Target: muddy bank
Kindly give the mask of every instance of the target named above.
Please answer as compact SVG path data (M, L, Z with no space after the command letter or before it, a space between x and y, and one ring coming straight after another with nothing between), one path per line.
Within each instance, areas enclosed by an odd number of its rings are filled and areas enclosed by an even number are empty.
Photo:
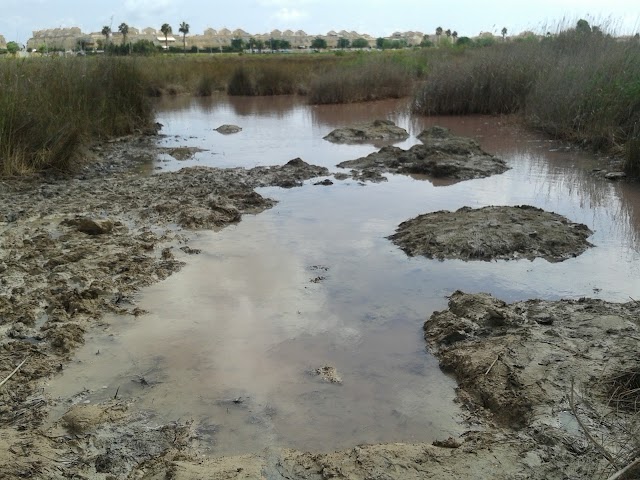
M514 431L514 435L534 443L531 453L548 462L555 462L566 472L574 472L578 478L593 478L594 473L625 467L640 446L637 440L637 413L640 399L635 376L640 368L635 352L640 348L640 303L634 301L620 304L591 299L551 301L532 300L508 304L487 294L468 294L458 291L451 295L447 310L434 313L424 324L425 338L439 360L442 369L453 374L459 383L458 398L469 411L469 418L484 424L494 424Z
M409 138L409 133L404 129L395 125L392 121L386 120L376 120L372 122L336 129L331 132L323 138L334 143L359 143L377 141L401 141Z
M71 177L38 176L20 179L5 179L0 184L0 382L16 367L21 366L0 390L0 426L25 430L37 427L46 413L47 399L37 392L38 381L64 369L75 348L82 343L86 330L101 327L103 313L108 312L138 316L145 313L136 307L134 295L142 288L165 278L182 267L186 256L199 253L188 246L189 234L184 229L218 228L239 221L244 214L261 212L275 203L253 191L256 186L277 185L289 187L301 184L303 180L328 173L326 169L312 166L297 158L284 166L241 169L188 168L178 172L141 176L126 170L136 163L143 164L156 154L151 140L132 139L98 146L93 150L102 159ZM0 465L8 464L1 457Z
M506 260L543 258L551 262L560 262L578 255L593 245L586 240L593 233L586 225L574 223L560 215L529 206L506 207L502 206L490 206L477 209L464 207L454 212L442 211L425 214L401 223L396 232L388 238L410 256L424 256L437 259L490 260L502 259Z
M338 167L352 169L356 171L369 171L378 173L409 174L419 174L439 178L446 178L463 180L486 177L504 172L509 169L504 161L483 151L474 139L463 137L458 137L451 134L449 130L441 127L434 126L422 132L418 137L424 143L412 146L408 151L392 146L387 146L365 157L340 163Z

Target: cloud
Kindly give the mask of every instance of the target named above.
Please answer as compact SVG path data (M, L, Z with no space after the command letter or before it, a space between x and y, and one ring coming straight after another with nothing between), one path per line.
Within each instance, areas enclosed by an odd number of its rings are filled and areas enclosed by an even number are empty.
M283 22L288 22L297 21L302 19L308 17L308 13L303 11L298 10L294 8L290 9L285 7L279 9L276 13L272 15L271 19Z

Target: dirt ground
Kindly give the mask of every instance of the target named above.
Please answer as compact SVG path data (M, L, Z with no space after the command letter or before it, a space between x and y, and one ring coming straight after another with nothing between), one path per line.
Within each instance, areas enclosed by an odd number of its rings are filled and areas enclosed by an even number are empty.
M395 234L389 237L392 241L410 256L422 255L430 258L445 259L481 260L489 261L499 259L511 260L523 258L529 259L542 258L552 262L559 262L576 256L593 246L586 240L592 233L586 225L574 223L560 215L529 206L490 206L477 209L464 207L454 212L442 211L424 214L400 224Z
M593 300L562 302L530 301L509 305L485 295L453 294L448 311L435 313L425 324L425 337L430 348L459 382L458 396L468 412L464 435L428 444L364 445L333 453L317 453L275 448L237 457L207 458L201 454L197 429L190 423L156 424L149 414L131 412L127 403L117 398L99 405L74 405L55 426L43 426L50 405L40 386L45 379L63 370L89 330L102 326L106 311L135 316L146 314L136 306L135 295L140 289L177 271L199 251L189 247L190 230L221 228L275 204L254 191L256 186L296 187L307 179L329 175L327 170L296 159L277 167L218 169L194 167L173 173L139 176L156 154L153 138L127 138L97 146L87 154L95 159L74 176L38 176L0 181L0 380L0 472L0 478L153 479L428 479L601 478L622 467L635 453L630 420L634 399L618 394L629 391L637 361L639 304L614 304ZM338 372L325 365L314 373L339 380ZM575 415L612 459L587 438Z
M452 135L448 129L442 127L434 126L422 132L418 137L424 143L412 146L409 150L404 150L398 147L386 146L375 152L365 157L340 163L337 167L353 169L355 175L364 172L374 172L377 176L372 176L371 181L381 181L386 180L382 173L405 174L416 174L439 178L463 180L486 177L507 171L508 167L504 161L483 151L474 139Z

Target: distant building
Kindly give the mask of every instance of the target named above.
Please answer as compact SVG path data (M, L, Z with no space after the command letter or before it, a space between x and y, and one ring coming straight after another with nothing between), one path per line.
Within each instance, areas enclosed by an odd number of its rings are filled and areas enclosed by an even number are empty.
M247 42L252 38L266 43L271 39L287 40L293 49L300 49L309 48L314 39L318 37L325 40L329 48L335 48L340 38L345 38L352 42L358 38L362 38L368 41L370 46L374 46L376 39L370 35L356 32L343 30L339 32L331 31L325 34L309 34L302 30L295 31L288 29L283 31L276 29L267 33L252 34L241 29L230 30L226 28L218 30L211 28L206 28L202 34L191 34L186 36L186 48L196 47L202 50L219 49L231 45L232 40L239 38ZM83 33L79 27L38 30L33 32L33 37L27 41L27 47L36 50L40 48L52 50L77 50L81 48L88 50L94 50L105 44L107 40L101 32ZM149 27L138 29L130 26L126 41L134 43L140 40L152 41L156 46L165 48L165 37L158 29ZM395 39L404 38L410 46L419 44L422 39L422 32L395 32L390 38ZM118 32L114 30L107 41L119 44L124 40L123 36ZM175 45L177 41L175 35L169 35L166 42L170 46ZM4 39L0 38L0 46Z
M0 48L2 49L6 48L6 41L4 36L2 35L0 35Z

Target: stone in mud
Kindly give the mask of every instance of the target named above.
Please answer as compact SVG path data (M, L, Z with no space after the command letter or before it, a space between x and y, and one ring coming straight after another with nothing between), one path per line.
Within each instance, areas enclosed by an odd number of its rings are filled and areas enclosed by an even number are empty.
M318 376L324 381L337 384L342 384L342 379L339 375L335 367L325 365L314 370L313 373Z
M380 173L411 174L420 174L438 178L446 178L464 180L487 177L496 174L502 173L509 169L504 161L483 151L475 140L463 137L457 137L452 135L449 130L441 127L432 127L421 133L418 138L424 143L412 146L409 150L404 150L398 147L387 146L365 157L340 163L337 167L359 170L374 170Z
M75 225L78 231L91 235L101 235L109 233L113 230L114 224L112 220L108 219L100 219L87 217L83 217L70 221L64 222L71 225Z
M206 151L206 150L196 147L180 147L166 148L158 147L158 151L161 153L165 153L171 156L177 160L182 161L191 159L196 153Z
M339 128L334 130L324 137L324 139L335 143L354 143L372 141L379 141L404 140L409 137L409 133L404 129L395 125L392 121L386 120L375 120L375 121L350 127Z
M83 433L95 428L103 421L104 415L104 408L94 405L75 405L62 416L62 425L72 433Z
M329 186L333 185L333 182L329 179L324 179L324 180L314 183L315 186Z
M242 128L236 125L226 124L224 124L215 129L217 131L222 134L233 134L242 131Z
M477 209L463 207L455 212L441 211L425 214L401 223L395 233L388 238L410 256L424 256L437 259L490 260L502 259L506 260L544 258L551 262L560 262L577 256L593 245L586 240L593 232L585 225L572 222L560 215L530 206L490 206Z
M611 180L620 180L626 178L626 173L624 172L609 172L604 175L605 180L606 179Z

